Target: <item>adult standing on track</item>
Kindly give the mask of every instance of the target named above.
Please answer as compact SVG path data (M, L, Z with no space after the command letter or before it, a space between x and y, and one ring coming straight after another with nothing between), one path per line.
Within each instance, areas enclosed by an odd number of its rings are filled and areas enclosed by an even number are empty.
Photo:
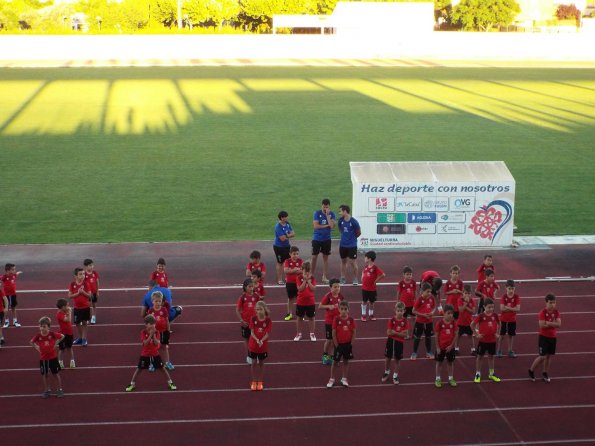
M338 222L339 229L341 237L340 242L341 272L341 284L346 283L346 275L348 268L352 273L353 281L353 285L358 285L358 270L356 261L357 257L357 239L361 234L361 229L358 221L350 215L350 207L347 205L342 205L339 207L341 216Z
M328 258L331 253L331 231L336 225L336 215L330 209L330 200L326 198L321 201L321 209L314 212L313 223L314 231L313 231L311 264L312 268L312 275L315 275L318 256L322 251L323 261L322 284L329 284L328 275Z
M295 233L291 225L288 221L288 213L285 211L279 211L278 218L279 222L275 226L275 238L273 246L276 259L276 276L278 284L282 285L285 283L283 279L283 265L285 260L289 258L290 243L289 239L295 237Z

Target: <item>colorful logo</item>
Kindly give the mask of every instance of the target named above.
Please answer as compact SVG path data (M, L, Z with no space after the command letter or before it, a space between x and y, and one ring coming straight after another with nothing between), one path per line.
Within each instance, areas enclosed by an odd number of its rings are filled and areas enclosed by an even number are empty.
M495 200L477 210L475 214L472 218L469 227L477 235L484 239L494 240L499 232L509 223L512 217L512 207L508 202L501 200Z

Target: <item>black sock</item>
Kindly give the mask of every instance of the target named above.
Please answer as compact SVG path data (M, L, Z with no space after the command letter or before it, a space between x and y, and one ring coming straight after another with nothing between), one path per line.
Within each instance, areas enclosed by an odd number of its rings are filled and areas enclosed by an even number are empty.
M431 350L431 338L425 337L425 341L426 351L427 352L429 353Z
M416 353L417 353L418 348L420 340L419 338L414 338L413 343L413 352Z

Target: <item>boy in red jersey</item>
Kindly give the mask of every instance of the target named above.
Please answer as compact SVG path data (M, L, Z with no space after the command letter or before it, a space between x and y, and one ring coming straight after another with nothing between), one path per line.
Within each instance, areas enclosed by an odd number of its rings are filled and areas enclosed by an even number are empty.
M296 335L293 341L300 341L302 338L302 323L307 317L308 321L310 340L316 342L315 329L315 311L316 309L314 292L316 288L316 281L311 272L311 266L310 262L303 262L301 275L298 275L296 284L298 291L296 302Z
M74 309L74 323L77 328L78 338L72 343L75 345L87 346L88 342L87 340L88 324L90 320L90 310L92 294L90 290L88 282L85 281L85 275L82 268L75 268L74 271L75 280L69 285L68 299L73 299Z
M57 300L56 305L59 311L57 313L57 319L59 326L60 332L65 336L59 344L58 360L61 369L65 368L62 357L65 350L69 353L70 358L69 367L74 369L76 366L73 349L72 350L73 340L72 311L66 299L61 298Z
M266 274L266 268L265 264L261 260L261 253L256 250L251 252L249 257L250 259L246 267L245 273L246 277L251 277L254 281L254 274L256 270L260 273L257 276L259 280L258 287L255 283L255 289L263 299L265 294L264 289L264 282Z
M160 343L160 350L163 354L164 366L167 370L174 370L174 367L170 360L169 344L171 329L170 331L169 311L164 305L165 302L162 296L159 296L159 292L155 294L152 298L153 307L148 310L147 314L152 315L155 319L155 327L159 335ZM155 369L150 366L148 371L153 372Z
M95 325L96 321L96 306L99 296L99 276L98 272L94 270L94 264L93 260L88 258L84 260L83 264L85 272L85 280L89 283L89 288L92 294L91 301L91 318L90 323Z
M241 329L241 335L245 342L247 353L246 362L250 365L252 362L249 353L249 341L251 333L250 328L250 321L255 315L255 308L258 301L260 301L260 296L254 292L254 285L251 279L248 278L244 280L243 287L243 293L238 299L236 305L236 315L240 321Z
M325 309L325 332L326 338L323 349L322 362L323 365L332 365L332 358L328 353L333 342L332 333L332 324L335 318L339 316L339 303L344 300L344 296L340 293L341 287L339 279L333 278L329 282L330 291L324 296L319 305L320 310Z
M497 357L502 357L501 345L502 339L507 334L508 342L508 356L512 358L517 357L513 349L513 343L516 332L516 318L517 314L520 310L520 298L515 292L515 284L514 280L507 280L506 285L506 293L501 297L500 308L501 312L500 316L501 326L500 337L498 338L497 349Z
M0 281L0 347L5 344L5 341L3 335L4 319L8 310L8 300L4 292L3 287L3 283L4 282Z
M485 273L487 269L491 270L495 273L495 267L493 264L493 259L492 255L485 255L482 263L477 269L478 277L477 281L478 285L486 279L486 275Z
M435 386L438 388L442 387L441 371L445 357L447 361L448 382L451 387L457 387L454 377L455 347L458 337L458 328L456 320L454 318L454 309L451 304L446 304L444 310L444 314L443 319L435 323L436 343L436 373Z
M159 287L169 288L168 276L166 270L165 272L166 267L166 263L163 258L159 258L157 262L156 269L157 270L153 271L150 277L150 280L155 281Z
M459 339L464 335L468 335L471 339L472 342L471 355L476 357L475 340L473 335L473 331L470 326L475 312L475 304L472 295L472 289L470 285L464 285L462 296L459 297L457 305L459 312L459 316L457 320L458 328L459 328L457 340L455 347L455 354L458 354L459 350L458 343Z
M552 356L554 356L556 352L557 329L561 327L561 318L560 313L556 308L556 296L552 294L545 295L545 308L538 314L539 328L539 356L533 362L528 371L531 380L535 382L535 370L539 365L543 364L543 372L542 374L544 382L549 383L550 379L548 374Z
M454 310L453 315L454 319L457 320L459 315L458 306L458 299L462 296L464 283L460 279L460 269L457 265L453 265L450 270L450 279L446 283L444 288L444 292L446 299L446 304L452 306Z
M303 261L299 256L299 248L296 246L292 246L289 250L289 254L290 258L285 260L283 264L284 272L285 273L286 291L288 299L287 306L287 313L283 320L287 321L293 320L293 315L295 312L295 300L297 297L298 292L297 285L297 277L301 274Z
M413 333L413 350L410 359L414 361L417 357L417 352L422 334L425 336L426 357L430 359L433 357L431 346L431 341L433 334L433 329L432 318L436 308L436 302L432 294L432 286L427 282L423 282L420 287L421 289L421 294L414 304L413 313L416 317Z
M471 328L475 331L476 336L479 340L477 349L476 366L476 373L474 379L475 383L481 383L481 365L485 353L488 354L489 379L495 382L501 382L500 378L495 375L494 360L494 356L496 352L496 343L499 336L500 328L500 321L498 316L494 311L495 306L494 301L490 298L486 298L485 303L485 311L477 316L471 324Z
M438 311L439 316L443 314L443 309L441 303L440 289L441 289L443 283L438 272L432 270L428 270L423 273L422 274L420 283L426 282L431 285L431 293L435 300L435 305Z
M342 301L339 305L339 311L340 315L333 320L333 339L334 349L333 362L331 366L330 377L327 388L332 388L335 383L335 368L343 359L343 364L342 377L339 383L345 387L349 387L347 376L349 368L349 360L353 359L352 345L355 339L356 333L356 324L354 319L349 316L349 305L347 301Z
M159 335L155 326L156 320L151 314L144 317L145 324L145 328L141 331L140 336L142 348L138 365L134 372L130 383L125 389L126 392L133 392L136 388L135 380L143 369L147 369L152 365L156 370L160 370L166 375L169 390L177 390L176 386L173 382L167 370L163 367L163 363L159 353L160 344Z
M17 305L16 284L16 279L23 272L19 271L16 271L16 265L8 262L5 266L5 275L0 276L0 280L3 282L4 292L7 298L8 302L3 328L9 328L10 318L8 315L8 310L12 315L12 320L13 326L18 328L22 325L18 322L16 309Z
M39 365L45 391L41 394L43 399L49 398L51 391L51 384L48 378L50 370L56 382L56 396L60 398L64 396L61 379L59 375L60 367L57 356L58 344L64 337L62 334L50 331L51 321L50 317L42 317L39 321L39 329L40 333L36 335L30 340L30 344L36 351L40 353L40 360Z
M375 266L376 254L374 250L366 252L364 261L365 265L363 269L361 278L362 282L362 303L361 307L362 313L361 319L364 323L367 320L366 311L370 321L376 321L376 318L374 314L374 304L377 299L377 282L385 277L385 272L376 265Z
M262 278L262 274L260 270L256 269L252 272L250 277L253 283L254 287L254 292L258 294L262 299L264 299L265 291Z
M494 271L490 269L486 269L485 273L486 279L480 283L479 283L475 291L475 295L480 298L478 306L478 314L481 314L484 310L484 303L485 299L489 298L495 302L497 298L498 291L500 287L496 282L495 279Z
M417 287L416 283L413 279L413 272L411 267L405 266L403 269L403 279L397 284L397 301L403 302L405 306L404 317L408 320L409 316L413 316L413 312L412 312L415 301ZM412 337L409 332L406 339Z
M251 382L250 389L253 391L262 391L264 387L264 362L268 355L268 342L272 328L272 322L270 318L268 309L264 301L260 301L256 303L255 314L251 319L250 324L250 328L251 334L248 348L251 361Z
M404 316L406 305L402 302L397 302L395 306L395 315L388 321L387 332L388 338L386 342L385 353L385 370L380 382L387 382L390 376L390 363L394 357L395 365L393 375L393 384L399 384L399 376L400 362L403 357L403 345L404 341L408 336L409 324L407 320Z

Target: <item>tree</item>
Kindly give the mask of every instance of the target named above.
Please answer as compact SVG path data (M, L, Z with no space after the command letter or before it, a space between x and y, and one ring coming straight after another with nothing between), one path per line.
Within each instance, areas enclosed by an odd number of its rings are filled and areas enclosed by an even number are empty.
M515 0L463 0L453 9L452 16L453 22L459 22L465 30L477 30L488 31L496 25L507 26L511 24L516 16L520 11L520 7Z
M574 19L579 21L581 17L581 12L574 4L566 5L561 4L557 8L556 12L556 16L559 20L563 20Z

